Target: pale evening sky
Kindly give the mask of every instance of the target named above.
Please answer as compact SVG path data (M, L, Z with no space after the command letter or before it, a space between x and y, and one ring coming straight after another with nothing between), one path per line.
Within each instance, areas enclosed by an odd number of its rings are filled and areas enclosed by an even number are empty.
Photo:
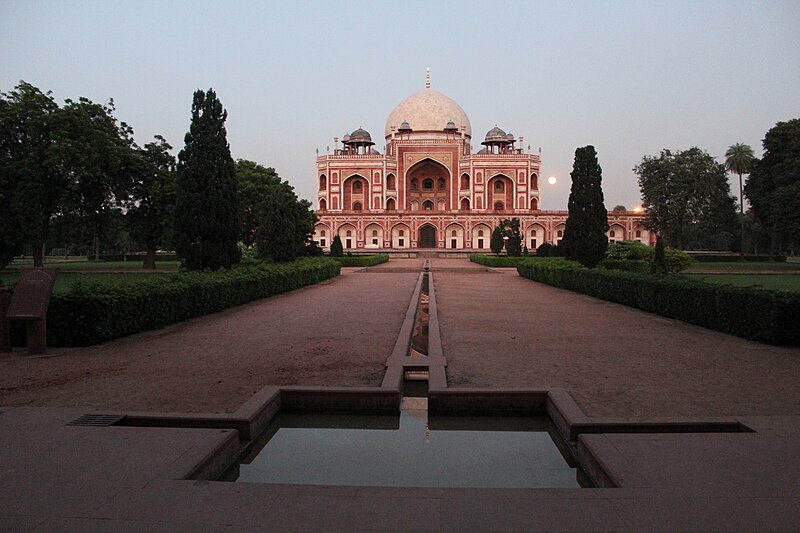
M229 113L227 130L233 156L272 166L294 185L300 197L315 199L315 149L333 145L332 139L360 127L368 129L382 152L385 118L402 99L424 87L425 67L431 67L432 86L462 105L472 122L475 152L487 131L495 125L524 138L536 150L542 147L543 175L560 178L554 187L541 182L543 209L566 209L574 148L592 143L598 151L607 206L639 204L639 191L632 169L646 153L700 146L722 161L727 147L735 142L749 143L760 156L763 134L777 122L800 117L800 1L581 2L414 2L360 2L30 1L0 0L0 91L9 92L21 79L52 93L58 101L84 96L101 103L113 97L119 118L132 126L141 145L160 133L179 151L188 128L193 90L213 87Z

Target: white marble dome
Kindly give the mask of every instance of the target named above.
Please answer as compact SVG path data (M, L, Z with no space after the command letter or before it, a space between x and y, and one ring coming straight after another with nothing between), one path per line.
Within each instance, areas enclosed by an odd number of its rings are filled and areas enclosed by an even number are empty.
M466 135L471 137L471 127L469 119L464 111L454 100L440 92L430 88L426 88L413 94L398 104L390 114L386 122L385 133L387 139L391 134L393 126L396 133L404 121L408 122L410 127L414 132L423 131L431 131L442 132L447 126L448 122L453 121L459 130L464 125Z

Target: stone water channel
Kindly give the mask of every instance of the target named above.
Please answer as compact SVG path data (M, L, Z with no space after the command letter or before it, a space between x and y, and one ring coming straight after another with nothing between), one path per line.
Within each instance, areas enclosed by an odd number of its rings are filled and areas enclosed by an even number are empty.
M413 333L401 361L394 352L386 368L402 368L402 395L399 415L361 414L280 413L225 479L238 482L361 486L524 488L577 488L585 478L577 472L568 447L562 443L553 424L547 416L430 416L428 410L428 384L432 369L443 370L446 364L441 349L430 260L425 260L415 293L419 295L409 308L409 316L413 309ZM404 349L402 330L397 347Z

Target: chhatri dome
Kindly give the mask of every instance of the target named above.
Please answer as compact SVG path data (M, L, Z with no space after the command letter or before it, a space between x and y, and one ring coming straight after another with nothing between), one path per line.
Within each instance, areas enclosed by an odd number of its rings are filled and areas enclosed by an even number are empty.
M428 73L426 81L426 88L413 94L398 104L390 114L387 120L385 130L385 136L389 139L393 130L397 132L406 121L413 132L428 131L442 132L448 127L448 123L453 122L459 132L463 125L466 136L471 137L471 127L469 119L464 111L454 100L440 92L430 88L430 78Z

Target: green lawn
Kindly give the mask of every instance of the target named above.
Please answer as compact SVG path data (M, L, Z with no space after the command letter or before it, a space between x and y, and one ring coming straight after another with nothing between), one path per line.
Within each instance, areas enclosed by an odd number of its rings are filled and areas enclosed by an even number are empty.
M150 273L78 273L62 272L57 275L54 289L54 293L67 293L74 283L79 280L89 283L98 283L104 285L127 285L140 283L154 276L171 275L167 272L163 271L159 273L154 272ZM13 287L18 281L20 274L11 272L0 273L0 279L5 285Z
M94 270L117 269L142 269L143 261L132 261L45 261L45 268L52 268L62 270ZM157 261L156 266L157 270L165 270L176 271L179 265L179 261ZM29 260L25 261L15 261L6 268L10 269L32 268L32 261Z
M709 262L705 263L696 261L687 272L719 271L730 272L755 271L795 271L800 273L800 263L776 262Z
M688 278L703 281L709 283L714 283L730 285L741 287L754 287L766 289L796 292L800 292L800 273L796 274L682 274Z

